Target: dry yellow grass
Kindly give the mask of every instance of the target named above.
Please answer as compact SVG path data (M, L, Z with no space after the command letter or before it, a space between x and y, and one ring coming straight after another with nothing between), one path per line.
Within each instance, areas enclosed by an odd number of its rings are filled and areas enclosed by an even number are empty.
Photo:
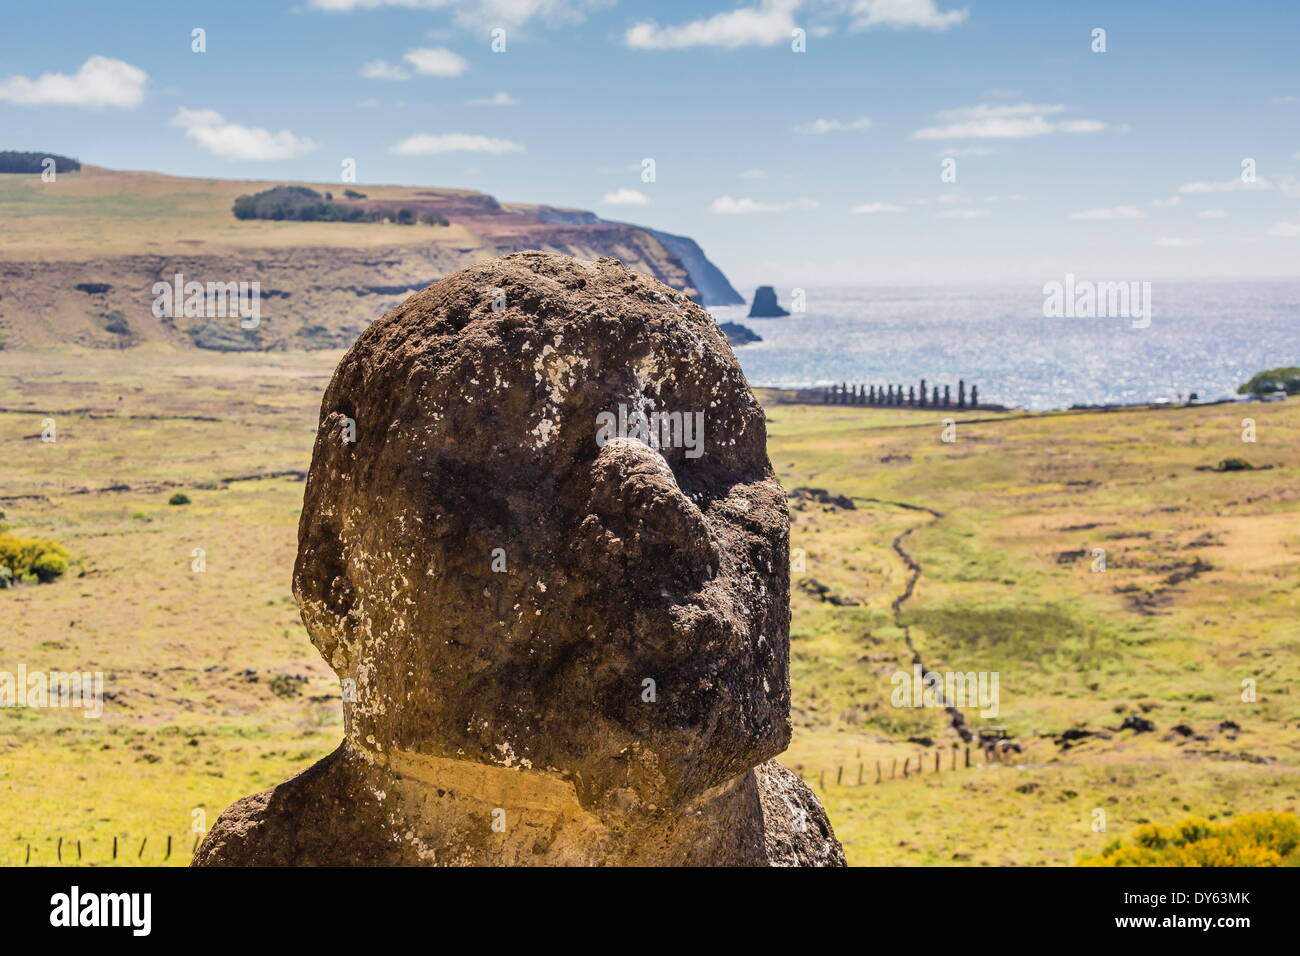
M857 498L855 510L793 501L792 547L804 550L806 566L794 572L792 661L796 733L786 759L819 788L853 864L1066 865L1140 822L1295 808L1300 781L1300 724L1293 699L1300 635L1296 612L1300 533L1300 402L1093 415L961 416L956 444L940 442L938 417L920 412L771 405L770 454L786 488L813 486ZM320 395L339 353L213 354L151 347L117 353L60 349L0 352L0 505L15 533L61 540L80 562L56 584L0 592L0 668L104 670L112 697L98 722L69 711L0 710L0 863L51 862L80 838L85 861L108 862L113 835L119 836L119 863L160 862L167 833L175 838L171 863L186 863L196 809L209 821L232 800L283 779L328 752L340 737L336 682L305 637L288 589L302 485L291 474L307 468ZM891 542L911 526L905 545L925 570L902 618L929 668L1001 672L1001 712L997 720L1026 745L1015 764L951 768L951 736L941 710L890 707L891 676L911 654L889 605L908 575ZM1044 736L1081 724L1101 730L1135 711L1156 722L1155 733L1120 732L1063 750ZM888 769L925 754L925 774L874 784L876 762ZM1223 474L1196 469L1235 454L1272 470ZM833 605L799 585L808 578L856 604ZM1240 444L1242 415L1258 418L1258 444ZM277 675L306 678L296 694L272 690ZM1108 570L1094 574L1086 554L1105 546ZM37 438L46 416L57 423L56 444ZM1241 701L1241 680L1256 681L1257 701ZM1199 556L1211 566L1171 585ZM205 551L206 571L191 570L195 547ZM191 505L166 505L174 490L185 490ZM1225 719L1241 725L1239 734L1217 730ZM932 507L940 520L897 503Z

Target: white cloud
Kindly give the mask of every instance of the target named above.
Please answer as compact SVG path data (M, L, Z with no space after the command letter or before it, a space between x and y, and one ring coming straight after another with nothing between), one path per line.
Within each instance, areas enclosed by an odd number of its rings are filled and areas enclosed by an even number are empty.
M968 9L940 11L935 0L854 0L852 5L853 29L865 29L880 26L899 28L915 27L942 31L965 21L969 15Z
M871 127L873 121L868 117L861 117L850 121L818 119L811 123L793 127L793 132L813 135L834 132L863 130Z
M973 147L961 147L945 149L941 151L939 155L944 158L952 157L957 158L969 156L984 156L996 153L995 149L991 147L975 146Z
M451 11L458 25L466 29L502 26L521 26L535 19L551 24L581 21L590 8L600 5L600 0L310 0L309 7L325 12L339 13L386 8L384 7Z
M1204 210L1198 214L1198 218L1211 219L1228 218L1229 214L1226 210L1215 208Z
M895 204L883 202L873 202L860 204L852 207L851 212L858 214L873 214L897 212L904 211L904 207Z
M1197 246L1203 243L1203 239L1174 237L1164 237L1156 240L1154 244L1159 247L1176 248L1187 248Z
M962 208L947 210L938 214L938 218L965 219L969 219L982 218L990 216L990 211L986 209L968 208Z
M1151 206L1162 207L1174 207L1182 204L1182 198L1178 195L1174 195L1166 199L1156 199L1151 202Z
M459 77L468 69L468 63L463 57L444 47L411 49L405 53L403 58L421 75L443 78Z
M722 214L744 214L770 212L778 212L796 209L810 209L815 208L820 204L816 201L809 199L801 199L790 202L778 203L762 203L749 198L735 199L728 194L713 201L708 208L712 212Z
M470 105L487 106L510 106L517 105L518 101L505 92L499 92L490 97L471 100Z
M652 20L636 22L624 35L625 45L635 49L682 49L696 47L712 47L735 48L747 46L770 46L790 40L795 26L793 12L799 7L799 0L763 0L758 7L744 7L678 26L661 27Z
M626 188L621 188L604 194L601 202L611 205L647 205L650 200L646 195L637 190Z
M251 160L256 161L291 159L318 149L318 144L306 137L300 137L285 129L273 134L267 130L228 122L215 110L192 110L182 107L171 121L171 125L185 130L185 134L202 148L216 156L229 161Z
M740 177L747 180L759 180L767 178L767 174L764 170L758 169L751 169L745 171L740 174Z
M624 33L624 44L635 49L683 49L697 47L738 48L748 46L766 47L791 41L796 24L794 14L803 5L801 0L759 0L755 5L743 6L705 18L673 26L661 26L654 20L639 20ZM820 5L836 14L848 14L850 29L855 31L879 27L945 30L966 20L968 10L940 10L935 0L838 0ZM808 35L819 38L830 35L834 30L823 22L806 27Z
M518 152L524 152L523 147L509 140L473 134L456 133L436 134L419 134L411 136L390 148L389 153L404 156L417 156L436 155L454 152L478 152L498 154Z
M1272 184L1263 177L1259 177L1256 181L1247 183L1238 178L1221 181L1197 181L1184 184L1179 187L1179 193L1202 193L1229 192L1253 190L1266 190L1272 188Z
M1300 237L1300 223L1295 223L1282 221L1277 223L1267 231L1267 235L1282 238L1295 238Z
M398 65L390 63L381 59L365 64L360 72L364 78L394 81L401 81L409 78L409 74Z
M120 60L95 55L88 58L73 75L58 73L44 73L34 80L16 74L0 82L0 100L23 106L71 106L91 109L108 108L136 108L143 102L148 76L146 72Z
M919 129L912 134L911 139L1011 139L1032 137L1056 132L1077 133L1095 133L1107 128L1107 124L1093 120L1054 121L1048 118L1065 110L1064 105L1039 105L1023 103L1005 106L984 104L939 112L935 115L944 125Z
M1129 205L1124 206L1092 208L1071 214L1068 218L1074 220L1107 221L1140 219L1145 218L1145 214L1136 207Z

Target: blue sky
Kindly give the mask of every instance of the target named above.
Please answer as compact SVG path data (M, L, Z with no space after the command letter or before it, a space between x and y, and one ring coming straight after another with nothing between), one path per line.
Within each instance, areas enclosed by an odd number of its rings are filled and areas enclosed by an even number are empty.
M338 182L343 159L356 160L359 182L474 187L504 200L570 206L693 236L743 291L761 281L783 286L994 279L1045 281L1070 272L1100 280L1295 275L1300 243L1300 5L1287 2L1056 2L1004 0L754 0L743 3L546 0L233 0L186 3L72 1L10 8L0 43L0 148L51 150L100 165L198 176ZM206 32L206 53L192 52L192 29ZM505 29L505 51L491 50L493 28ZM947 157L955 159L956 182L941 180ZM805 31L805 52L792 50L792 30ZM644 158L655 160L655 181L641 179ZM1096 28L1105 29L1105 52L1093 52ZM1246 160L1254 160L1254 182L1242 181Z

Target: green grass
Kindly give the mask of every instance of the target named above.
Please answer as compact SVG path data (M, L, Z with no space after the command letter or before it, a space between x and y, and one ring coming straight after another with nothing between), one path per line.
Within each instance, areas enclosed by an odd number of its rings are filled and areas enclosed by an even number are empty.
M792 572L793 743L782 759L819 789L851 863L900 865L1067 865L1141 823L1295 809L1300 786L1300 725L1294 692L1300 672L1300 402L1253 407L1261 438L1243 456L1271 470L1221 474L1197 469L1242 452L1238 410L1229 406L1098 415L960 416L956 444L940 442L938 415L904 410L769 405L769 449L785 487L815 486L858 498L853 511L792 501L791 546L805 551L805 568ZM0 710L0 863L54 862L59 840L82 840L83 862L107 863L114 834L121 863L157 863L172 834L171 865L187 863L195 809L211 820L234 799L278 783L331 751L341 734L337 681L308 641L289 591L303 483L271 474L307 468L321 395L339 353L213 355L146 347L124 354L55 349L0 352L0 408L0 441L5 449L0 505L12 534L58 540L78 562L55 583L0 592L0 668L103 670L112 697L98 722L69 711ZM891 675L910 668L911 653L890 607L909 573L890 543L911 528L903 543L924 571L901 617L929 669L1000 672L1000 715L986 722L968 709L967 722L1003 725L1025 746L1013 764L951 765L953 736L941 709L893 707ZM1106 732L1134 712L1155 721L1155 733L1115 732L1063 750L1043 735L1078 726ZM799 585L811 578L856 606L832 606ZM58 423L57 443L34 439L47 415ZM1107 570L1091 572L1091 549L1106 548ZM1211 567L1171 585L1198 557ZM1242 701L1242 680L1255 681L1257 700ZM1098 808L1107 814L1106 833L1091 829ZM184 508L167 505L176 492L192 499ZM943 518L899 506L928 506Z

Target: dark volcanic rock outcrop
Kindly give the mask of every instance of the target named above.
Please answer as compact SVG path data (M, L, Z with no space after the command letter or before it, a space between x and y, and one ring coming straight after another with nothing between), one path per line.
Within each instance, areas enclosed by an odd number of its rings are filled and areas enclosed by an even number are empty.
M735 347L762 341L761 337L745 326L738 323L728 322L721 322L719 327L731 345Z
M790 313L779 306L778 300L773 286L760 286L756 290L749 314L749 318L760 318L783 317L788 316Z
M766 451L764 415L713 319L684 295L605 258L592 262L525 252L472 266L414 295L366 330L342 360L325 395L302 514L293 586L310 637L343 682L345 737L337 751L298 777L226 809L196 854L196 865L463 864L841 865L843 855L818 800L798 778L772 760L790 739L788 514Z

